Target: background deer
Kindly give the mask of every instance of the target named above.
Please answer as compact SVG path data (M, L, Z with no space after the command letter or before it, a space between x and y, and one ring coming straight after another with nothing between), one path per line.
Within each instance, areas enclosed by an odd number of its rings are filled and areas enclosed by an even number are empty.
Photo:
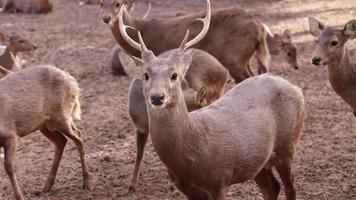
M332 87L338 95L352 107L354 114L356 118L356 65L352 62L346 45L347 41L354 39L356 36L356 20L352 20L344 25L343 29L338 29L329 27L320 22L316 19L312 17L308 17L310 32L316 38L316 48L313 55L312 64L316 66L325 65L327 66L328 76Z
M13 12L32 13L47 13L52 11L52 2L51 4L50 0L4 0L2 11L9 12Z
M16 61L16 59L19 59L16 54L23 52L27 52L35 50L37 48L32 43L25 39L19 36L11 36L9 37L5 35L6 34L0 32L0 43L2 47L2 54L0 51L0 65L7 69L7 70L11 71Z
M227 80L228 72L214 57L207 53L198 49L194 49L193 61L185 76L185 80L182 84L182 88L184 93L184 97L186 105L189 111L196 110L210 104L223 95L225 86ZM143 93L143 88L142 81L138 79L134 79L131 84L129 95L129 114L136 127L137 143L137 155L135 168L129 190L131 192L135 191L140 164L143 156L144 148L148 138L149 132L149 122L147 113L147 109ZM137 58L134 59L124 53L120 55L123 62L123 65L128 74L133 74L132 69L141 69L137 66L143 66L143 61ZM160 55L163 57L170 56L171 50Z
M251 78L237 85L218 100L208 106L193 112L189 113L184 102L184 98L181 86L181 82L188 69L194 53L189 48L202 40L207 33L210 12L208 10L204 23L204 28L195 38L188 42L189 30L179 48L172 51L168 57L155 56L145 45L139 31L138 34L140 44L131 41L134 47L141 46L141 56L144 62L140 70L133 70L132 76L143 79L143 88L149 119L149 128L152 142L155 149L162 161L167 166L169 175L179 189L190 199L224 199L230 185L243 182L250 179L255 179L263 194L265 199L277 199L280 187L271 170L275 166L285 186L285 192L288 200L296 198L292 169L292 163L295 149L301 133L305 116L304 98L300 89L279 77L268 75L263 75Z
M298 65L297 56L297 48L295 44L294 44L292 40L292 36L290 30L285 30L282 35L278 34L277 33L273 34L272 33L267 25L263 24L264 27L267 33L267 38L266 38L268 46L269 52L272 56L281 55L286 62L293 68L295 69L299 69ZM261 74L266 72L264 66L258 63L258 73ZM251 68L247 68L249 69L251 74L253 74Z
M247 69L251 56L255 54L258 61L267 71L267 67L270 57L266 41L266 31L261 23L254 17L238 8L229 8L225 9L218 9L213 12L211 17L212 23L207 35L201 42L196 44L194 48L203 50L211 54L219 60L229 71L237 83L250 76ZM109 25L115 39L126 52L139 58L141 53L125 41L119 31L119 23L124 19L126 24L141 31L148 47L156 54L160 54L179 45L180 40L185 34L183 30L189 29L191 32L190 38L196 36L199 32L201 28L199 22L193 20L206 14L201 12L177 17L145 20L138 19L134 17L126 11L123 11L121 19L116 16L123 4L132 5L133 1L127 0L102 0L103 21ZM137 41L137 33L129 30L128 35L135 41Z
M5 158L5 170L9 177L14 190L15 198L19 200L24 199L17 182L15 166L16 160L16 155L17 138L25 136L39 129L55 146L55 152L53 164L45 186L42 193L46 193L50 191L54 183L61 158L68 138L73 140L79 151L82 167L84 188L89 188L89 174L87 169L81 131L74 124L73 119L80 120L81 113L79 99L79 88L77 83L74 78L67 73L52 66L38 66L10 73L6 78L0 79L0 146L4 148Z

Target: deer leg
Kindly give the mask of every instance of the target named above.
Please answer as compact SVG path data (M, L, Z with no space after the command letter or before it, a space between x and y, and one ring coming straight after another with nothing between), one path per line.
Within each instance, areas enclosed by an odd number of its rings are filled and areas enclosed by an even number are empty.
M280 185L279 183L274 176L272 171L271 169L267 170L268 169L262 169L257 175L255 178L255 181L262 192L264 197L264 200L277 200L280 189Z
M142 160L144 151L144 148L147 142L148 137L148 133L141 132L137 130L136 135L137 149L137 153L135 167L133 175L129 189L129 193L134 192L135 190L136 185L139 171L140 164Z
M48 193L51 189L55 181L58 169L63 153L65 147L67 142L67 140L60 132L56 131L49 131L46 127L42 127L40 130L45 137L46 137L54 144L55 148L55 153L53 162L50 173L44 188L42 192L42 194Z
M56 128L63 134L74 142L79 152L81 162L83 178L83 189L89 189L89 174L87 168L85 156L83 141L81 135L82 135L79 129L75 127L74 123L69 120L65 120L61 123L57 124Z
M5 170L9 177L14 191L14 195L16 200L23 200L24 198L20 189L19 186L16 176L16 169L15 165L16 159L16 151L17 139L15 138L10 138L12 139L7 139L5 146L4 144L5 163L4 161Z
M279 174L284 185L285 189L286 199L289 200L296 200L296 190L294 184L294 177L292 171L291 162L284 162L276 166L277 171Z

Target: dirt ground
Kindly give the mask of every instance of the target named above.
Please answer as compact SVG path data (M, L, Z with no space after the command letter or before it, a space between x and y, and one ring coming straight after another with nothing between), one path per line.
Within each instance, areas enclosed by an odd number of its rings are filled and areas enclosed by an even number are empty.
M31 40L39 49L26 57L28 66L39 64L53 64L71 73L78 81L82 90L81 98L83 114L82 122L78 123L84 134L87 159L91 175L91 191L82 191L82 180L79 157L73 143L69 142L59 169L56 182L51 193L43 197L35 196L35 192L41 190L44 185L51 166L54 152L52 144L38 132L21 139L17 151L18 180L26 199L50 199L57 200L80 199L185 199L181 193L168 191L169 184L165 168L154 151L150 142L147 146L142 164L137 193L126 195L134 166L136 150L135 131L127 112L127 103L130 78L111 75L110 65L110 52L114 42L108 27L101 22L100 9L96 6L86 6L80 7L72 0L54 0L54 12L47 15L20 15L8 14L0 15L0 31L10 34L18 34ZM213 8L228 6L240 6L254 14L271 28L272 32L281 32L286 28L292 30L294 40L298 46L300 70L292 69L278 57L274 57L269 71L283 77L302 88L306 98L308 115L294 163L295 179L299 199L308 200L349 200L356 199L356 120L352 115L350 107L339 98L331 88L324 67L314 68L310 63L313 46L313 37L308 33L307 16L314 16L328 24L341 26L349 20L356 17L356 0L321 0L317 1L301 0L267 1L249 0L212 0ZM151 16L161 16L172 15L178 11L191 11L205 9L205 0L151 0L153 6ZM261 194L254 182L250 181L242 184L237 184L230 188L227 199L263 199ZM13 192L8 178L1 164L0 171L0 199L12 199ZM356 61L356 42L352 41L348 45L352 55ZM137 16L147 7L144 3L139 3L136 10ZM285 199L283 191L279 199ZM0 163L4 159L0 157Z

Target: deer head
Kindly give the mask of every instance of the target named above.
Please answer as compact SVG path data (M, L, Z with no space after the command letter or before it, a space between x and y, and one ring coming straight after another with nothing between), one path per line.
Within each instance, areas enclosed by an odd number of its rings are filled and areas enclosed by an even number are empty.
M297 59L297 48L295 44L293 43L291 33L288 29L284 31L282 36L278 34L274 34L273 38L277 41L277 43L281 50L281 54L288 63L291 66L295 69L299 69Z
M141 55L142 59L134 58L135 64L126 71L132 77L143 79L144 93L148 108L153 108L162 109L176 104L183 97L181 85L192 60L193 52L189 48L199 42L204 38L208 31L210 24L211 13L210 2L211 1L207 0L207 13L205 19L196 19L201 21L205 24L202 30L195 38L188 42L189 30L187 32L179 48L173 50L167 57L155 56L154 53L147 48L144 42L140 32L138 32L139 43L130 38L126 32L127 27L123 21L123 13L126 6L122 6L119 12L119 23L120 31L126 41L133 47L141 51Z
M102 13L102 19L104 23L109 24L115 23L117 21L117 17L116 17L122 5L126 5L126 6L128 10L132 9L133 5L135 0L101 0L100 5Z
M343 56L345 52L345 45L347 41L356 38L356 20L352 20L346 23L342 29L337 29L329 27L320 22L316 19L312 17L308 17L309 23L310 33L316 38L315 42L316 44L316 48L314 52L312 60L312 64L316 66L323 65L328 65L334 63L339 63Z

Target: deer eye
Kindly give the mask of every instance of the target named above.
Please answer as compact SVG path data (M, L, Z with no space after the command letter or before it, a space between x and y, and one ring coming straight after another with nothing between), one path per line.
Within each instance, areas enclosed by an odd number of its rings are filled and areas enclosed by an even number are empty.
M25 41L21 40L19 41L17 41L21 44L25 43Z
M177 80L178 76L177 72L176 74L175 72L171 77L172 82L173 81Z
M118 9L120 7L120 3L117 3L116 6Z
M287 52L287 56L290 57L293 55L289 52Z
M148 73L144 73L143 76L144 76L144 80L146 81L150 80L149 79Z
M332 41L330 45L330 46L334 46L338 45L338 42L336 41Z
M103 7L103 3L101 1L100 3L100 7Z

